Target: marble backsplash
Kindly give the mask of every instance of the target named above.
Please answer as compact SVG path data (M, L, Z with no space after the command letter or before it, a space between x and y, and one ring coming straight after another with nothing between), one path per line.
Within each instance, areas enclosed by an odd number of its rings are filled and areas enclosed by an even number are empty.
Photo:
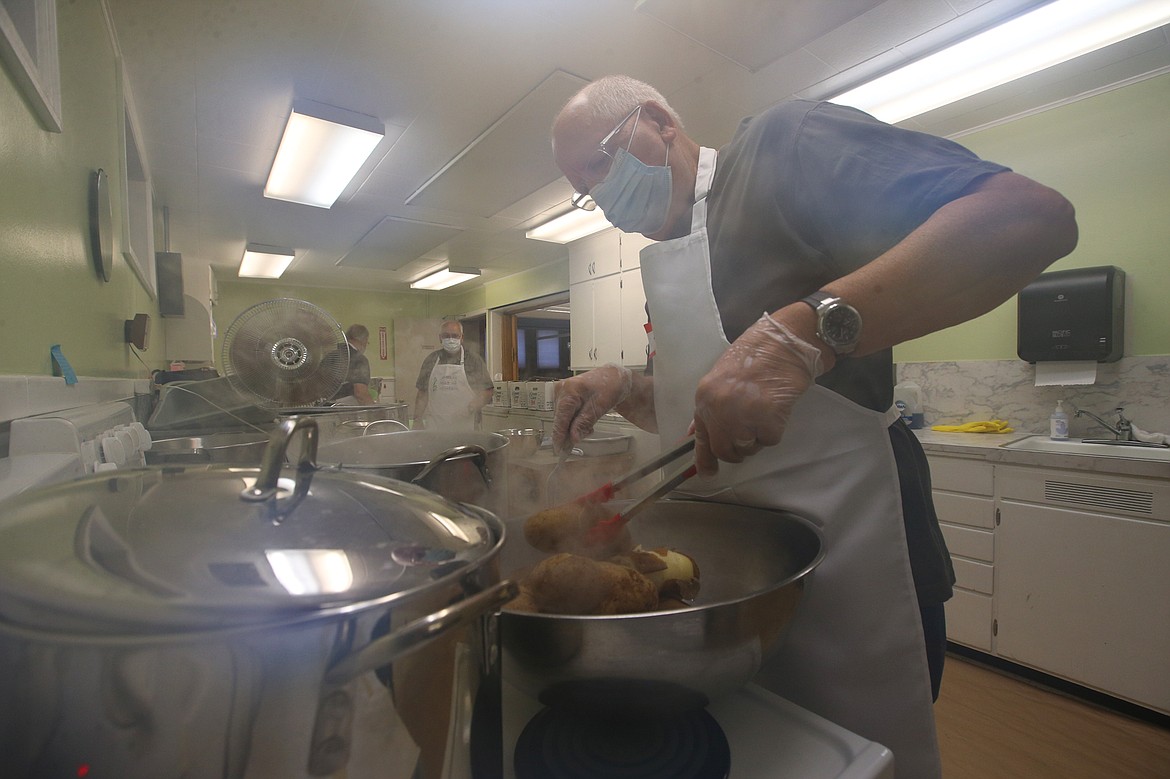
M1049 417L1058 399L1062 400L1070 418L1070 435L1075 438L1110 436L1109 432L1087 417L1074 418L1074 410L1084 408L1111 422L1117 418L1112 409L1123 406L1125 415L1140 429L1153 432L1170 433L1170 355L1123 357L1118 362L1098 364L1096 383L1089 385L1035 386L1035 365L1019 360L904 363L896 365L897 381L913 381L921 387L926 426L1005 418L1018 432L1045 433L1049 430Z

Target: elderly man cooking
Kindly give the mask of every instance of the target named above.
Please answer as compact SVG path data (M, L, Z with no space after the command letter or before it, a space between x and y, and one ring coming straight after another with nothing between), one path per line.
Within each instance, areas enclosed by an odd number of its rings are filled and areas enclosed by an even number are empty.
M943 139L894 128L854 109L807 101L787 101L742 122L732 142L717 152L688 137L677 114L654 87L621 75L589 83L565 105L552 126L555 161L582 198L590 195L613 225L658 241L641 252L641 268L656 351L651 376L608 365L562 382L555 413L554 442L561 449L587 434L601 414L614 409L670 444L693 430L701 479L687 490L710 500L784 508L815 520L825 533L827 554L814 576L778 656L766 663L757 681L799 704L893 750L899 779L940 775L931 701L937 694L946 642L943 608L955 579L931 502L926 458L913 434L892 411L892 345L980 316L1001 303L1076 245L1077 231L1072 206L1058 193Z

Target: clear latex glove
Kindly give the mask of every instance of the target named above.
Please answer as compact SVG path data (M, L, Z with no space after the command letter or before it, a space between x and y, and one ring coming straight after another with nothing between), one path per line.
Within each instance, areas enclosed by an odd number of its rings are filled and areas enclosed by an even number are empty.
M592 432L597 419L630 397L633 383L633 374L629 368L612 364L604 366L558 382L554 412L552 441L555 452L565 451Z
M795 402L823 372L819 349L799 337L788 328L765 313L755 324L736 339L699 383L696 395L696 411L692 429L696 438L695 457L700 475L711 475L717 471L719 460L736 463L766 447L780 442Z

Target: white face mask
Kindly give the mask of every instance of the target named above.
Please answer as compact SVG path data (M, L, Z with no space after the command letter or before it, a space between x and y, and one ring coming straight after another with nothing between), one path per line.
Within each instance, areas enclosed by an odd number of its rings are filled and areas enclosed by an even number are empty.
M441 343L444 350L450 353L458 352L461 343L461 339L457 337L453 338L445 337L441 339Z
M670 166L649 166L624 149L618 149L609 172L604 180L591 188L589 194L601 209L609 222L623 231L647 235L657 233L665 227L672 196L672 179Z

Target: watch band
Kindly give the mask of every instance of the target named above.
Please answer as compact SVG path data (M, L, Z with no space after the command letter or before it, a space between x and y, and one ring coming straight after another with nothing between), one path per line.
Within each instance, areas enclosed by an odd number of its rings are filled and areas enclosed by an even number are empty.
M819 312L819 307L825 302L836 297L823 291L817 291L801 299L805 303L809 305L815 312Z

